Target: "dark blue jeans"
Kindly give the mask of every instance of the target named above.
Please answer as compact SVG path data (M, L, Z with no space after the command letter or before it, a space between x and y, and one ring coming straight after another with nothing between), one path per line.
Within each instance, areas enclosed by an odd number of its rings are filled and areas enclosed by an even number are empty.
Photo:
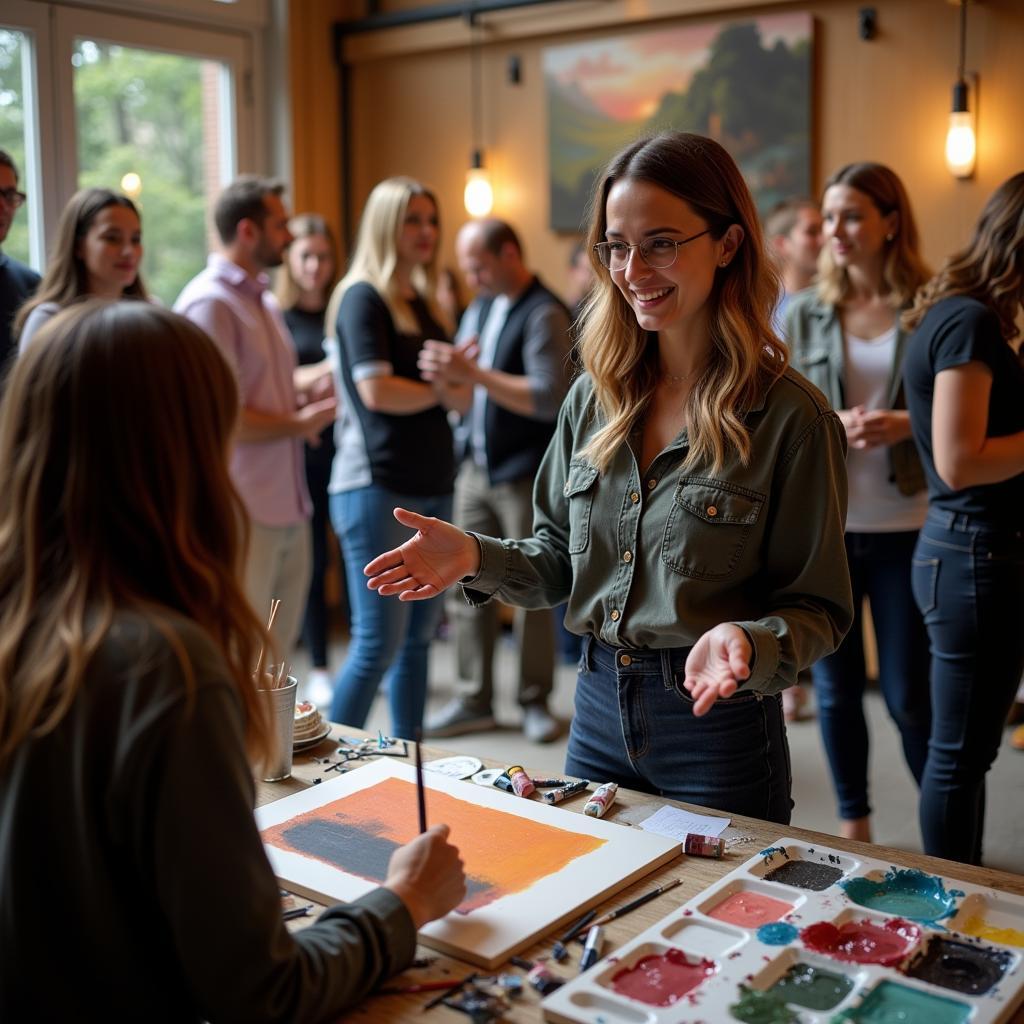
M682 685L687 648L668 650L616 650L589 636L584 638L565 771L598 783L613 781L619 785L735 814L743 814L788 825L792 808L790 763L780 696L741 691L730 699L717 701L708 715L698 718L692 714L693 701Z
M345 662L336 679L330 720L362 728L383 677L387 674L393 736L411 739L422 724L427 685L428 651L444 607L440 599L403 603L396 597L383 597L367 587L363 568L372 558L411 539L412 532L394 519L392 511L398 505L423 515L451 519L452 496L420 497L399 494L373 485L329 496L332 521L341 544L351 606L351 642Z
M911 589L911 563L918 532L847 533L845 539L853 593L854 619L850 630L835 653L814 664L813 675L822 739L837 795L840 818L850 820L870 815L868 791L869 736L863 704L866 676L863 636L863 599L868 596L878 651L880 688L889 712L900 733L905 760L919 786L927 759L930 722L928 659L928 637Z
M1001 530L963 515L932 508L922 529L913 560L913 590L927 627L932 653L931 678L933 724L921 795L920 820L925 853L980 865L985 811L985 776L997 754L1005 721L1024 668L1024 531ZM1019 813L1020 807L1002 809L1007 813Z

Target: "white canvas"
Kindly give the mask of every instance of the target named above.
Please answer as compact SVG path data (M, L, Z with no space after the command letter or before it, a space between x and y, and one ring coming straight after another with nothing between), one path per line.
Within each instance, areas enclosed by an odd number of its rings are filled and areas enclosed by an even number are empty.
M678 841L574 812L433 773L424 773L429 824L436 823L430 812L432 790L470 806L464 810L471 820L475 808L486 808L511 817L508 823L509 840L514 841L517 819L580 836L603 840L603 845L575 858L562 869L539 878L522 891L507 893L465 914L454 912L420 930L421 942L490 970L537 940L680 854ZM378 761L354 770L336 779L257 809L257 825L262 832L365 789L396 779L416 785L413 767L391 761ZM265 846L275 872L283 885L324 903L350 901L376 887L377 883L308 855L265 841ZM503 843L503 835L492 837L496 848ZM415 831L415 814L409 828ZM451 837L458 846L458 832ZM496 820L485 814L489 824ZM344 850L337 859L344 861Z

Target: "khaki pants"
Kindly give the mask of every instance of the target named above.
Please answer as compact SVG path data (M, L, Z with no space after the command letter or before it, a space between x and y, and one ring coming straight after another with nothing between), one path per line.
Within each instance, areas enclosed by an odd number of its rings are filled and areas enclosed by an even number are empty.
M250 521L249 549L245 567L244 582L245 593L257 616L266 624L273 598L281 601L272 631L279 657L288 662L298 638L307 600L311 569L311 537L307 520L285 527L268 526Z
M455 485L454 521L460 528L486 535L519 539L532 535L532 479L491 485L484 470L467 460L462 463ZM448 607L454 629L459 680L457 686L458 695L467 707L485 713L493 708L493 662L499 627L497 602L478 608L470 606L456 587L452 589ZM546 702L552 690L554 665L554 623L550 609L533 610L515 609L514 626L519 654L518 700L521 706Z

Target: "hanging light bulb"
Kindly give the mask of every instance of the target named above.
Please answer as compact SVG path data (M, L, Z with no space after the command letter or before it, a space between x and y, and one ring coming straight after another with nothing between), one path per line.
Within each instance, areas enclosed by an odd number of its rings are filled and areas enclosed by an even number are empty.
M969 90L965 75L966 23L967 0L960 0L960 25L958 77L953 89L952 109L945 144L945 157L948 171L957 178L969 178L974 174L976 155L975 119L969 108Z
M473 151L472 165L467 172L464 193L464 203L466 211L473 217L483 217L488 215L493 207L493 192L489 173L483 166L482 152L478 149Z
M953 103L945 145L945 156L947 167L951 174L959 178L968 178L974 174L976 155L976 141L974 119L968 108L968 87L966 81L958 81L954 87L953 94Z

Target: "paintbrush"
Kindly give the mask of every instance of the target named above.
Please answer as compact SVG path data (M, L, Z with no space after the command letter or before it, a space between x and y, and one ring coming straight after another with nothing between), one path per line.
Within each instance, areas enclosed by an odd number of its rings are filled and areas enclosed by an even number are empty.
M271 630L280 604L280 599L272 599L270 613L267 628L268 634ZM260 682L261 676L260 676L262 664L264 656L264 647L261 646L254 675L257 682L257 687L261 689Z
M427 829L424 780L421 753L421 744L422 732L421 728L416 728L414 740L415 752L415 764L419 823L419 831L422 835Z
M603 925L635 910L681 883L682 878L676 878L635 899L619 908L603 915L592 922L592 926Z
M478 972L474 972L453 984L439 995L425 1004L422 1009L425 1011L429 1010L441 1004L445 999L454 994L473 981L478 977Z

